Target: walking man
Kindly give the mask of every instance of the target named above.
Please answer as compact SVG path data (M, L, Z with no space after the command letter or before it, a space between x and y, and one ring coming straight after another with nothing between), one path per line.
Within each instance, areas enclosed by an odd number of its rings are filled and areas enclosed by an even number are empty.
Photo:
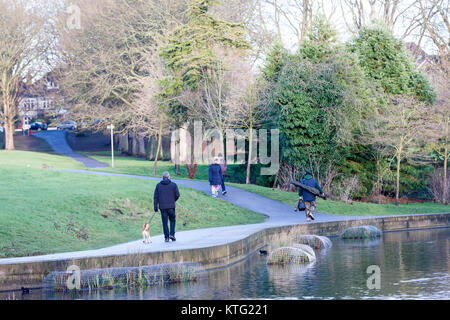
M224 195L227 193L225 183L225 177L227 169L227 165L226 161L221 153L219 153L218 156L220 159L220 165L222 172L222 182L221 186L222 190L222 195Z
M211 192L213 197L217 197L218 196L218 192L222 185L223 181L223 176L221 167L219 164L219 159L220 158L216 157L214 159L214 163L210 165L209 170L209 180L211 187Z
M154 211L157 212L159 207L161 214L165 242L169 242L169 239L176 242L175 233L176 218L175 209L175 204L180 196L179 192L178 187L175 183L170 180L170 174L167 172L163 172L163 179L156 187L154 193ZM168 219L170 222L170 228L169 230L168 223Z
M315 218L314 216L316 208L316 195L303 188L299 188L299 197L304 201L306 209L305 212L308 223L311 219L314 220ZM321 194L325 193L324 192L316 180L308 170L301 181L301 183L314 188L318 189Z

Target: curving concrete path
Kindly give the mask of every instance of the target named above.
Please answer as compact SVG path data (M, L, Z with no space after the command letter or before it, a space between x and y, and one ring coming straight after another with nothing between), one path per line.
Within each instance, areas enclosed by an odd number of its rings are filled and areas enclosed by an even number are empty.
M52 147L54 151L58 153L72 158L80 162L86 166L86 168L90 168L107 167L108 164L98 161L81 154L74 152L67 142L66 137L66 131L53 130L51 131L42 131L33 133L33 136L46 140L48 144Z

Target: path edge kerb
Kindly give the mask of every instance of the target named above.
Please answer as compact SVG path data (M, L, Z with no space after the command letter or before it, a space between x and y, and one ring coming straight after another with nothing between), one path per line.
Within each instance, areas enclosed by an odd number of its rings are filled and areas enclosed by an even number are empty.
M406 230L446 227L450 227L450 213L404 215L385 217L373 217L364 219L320 222L307 224L299 224L267 228L256 232L242 239L226 244L195 249L186 249L167 251L113 255L97 257L66 259L28 263L4 264L0 266L0 290L16 290L22 287L40 287L45 276L54 271L65 271L70 265L77 265L82 270L98 268L126 267L176 262L199 262L206 270L225 267L245 259L248 255L265 246L270 240L274 236L284 232L290 232L294 229L303 234L312 234L328 236L335 236L341 233L345 228L363 225L374 225L384 232Z

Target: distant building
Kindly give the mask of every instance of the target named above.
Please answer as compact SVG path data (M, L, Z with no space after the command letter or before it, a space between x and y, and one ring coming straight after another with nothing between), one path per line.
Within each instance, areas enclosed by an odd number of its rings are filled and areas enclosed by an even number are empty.
M414 59L416 63L419 68L423 67L427 62L430 56L421 48L415 43L413 42L407 42L406 44L405 42L405 47Z
M436 78L435 80L436 65L441 62L441 57L437 55L432 55L428 54L421 48L413 42L405 42L405 47L412 57L416 65L416 69L421 70L426 74L431 82L435 84Z
M31 84L30 78L23 86L21 97L18 108L20 120L16 127L20 129L24 125L31 123L32 119L44 119L52 118L57 119L60 121L64 120L67 111L62 107L63 100L59 93L59 86L55 77L51 72L44 77L37 81Z

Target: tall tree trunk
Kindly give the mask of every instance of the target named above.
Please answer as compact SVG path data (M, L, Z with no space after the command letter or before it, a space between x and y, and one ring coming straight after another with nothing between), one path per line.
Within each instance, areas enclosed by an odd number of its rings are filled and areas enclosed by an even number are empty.
M279 167L277 172L275 176L273 187L274 190L277 186L280 170L281 167L283 163L283 155L282 153L280 160L280 167Z
M277 3L277 0L274 0L273 4L274 8L274 20L277 31L277 36L278 40L282 43L281 32L280 11L278 10L280 10Z
M159 154L161 150L162 140L163 122L163 118L161 115L160 120L158 136L158 141L156 155L155 155L153 175L156 176L157 166Z
M7 117L5 122L5 150L15 150L14 139L15 126L14 123L14 118L8 117Z
M381 181L381 165L380 160L377 156L377 183L375 192L377 197L380 195L381 187L380 189Z
M187 172L188 170L188 175L189 179L193 179L195 178L198 167L198 165L196 164L186 164Z
M2 101L3 105L3 112L5 124L5 150L15 150L14 139L15 126L14 122L14 118L17 113L17 109L13 102L14 100L10 96L7 90L3 87L1 93L3 97ZM2 79L3 83L3 86L6 84L6 76L4 73Z
M194 179L196 175L198 168L198 163L194 162L196 161L195 156L195 129L191 127L187 126L189 127L185 129L189 132L188 138L189 136L190 141L186 141L190 148L190 158L189 160L187 156L186 158L186 162L185 166L188 172L188 175L189 179ZM202 150L203 152L203 147Z
M199 164L195 163L195 158L193 150L191 152L191 160L189 164L187 161L186 166L187 170L189 179L194 179L196 175L198 167L198 165ZM193 149L194 148L191 144L191 148Z
M448 187L449 187L447 179L447 172L448 154L448 148L447 145L444 149L444 157L443 176L443 188L442 192L443 192L442 200L443 204L447 204L448 202L447 196L448 192Z
M131 156L133 153L133 138L132 133L133 132L129 131L127 133L127 142L128 140L127 148L128 146L127 154Z
M277 173L275 176L274 182L272 188L275 189L277 185L279 173L279 169Z
M308 31L309 26L310 22L310 13L311 9L310 5L310 0L303 0L303 11L302 16L303 14L302 21L301 34L299 46L301 44L305 38Z
M250 184L251 169L251 165L253 153L253 128L251 125L249 132L249 148L247 168L246 183L246 184Z
M396 185L396 192L395 205L398 206L399 204L399 191L400 173L400 165L401 159L399 154L397 154L397 160Z

